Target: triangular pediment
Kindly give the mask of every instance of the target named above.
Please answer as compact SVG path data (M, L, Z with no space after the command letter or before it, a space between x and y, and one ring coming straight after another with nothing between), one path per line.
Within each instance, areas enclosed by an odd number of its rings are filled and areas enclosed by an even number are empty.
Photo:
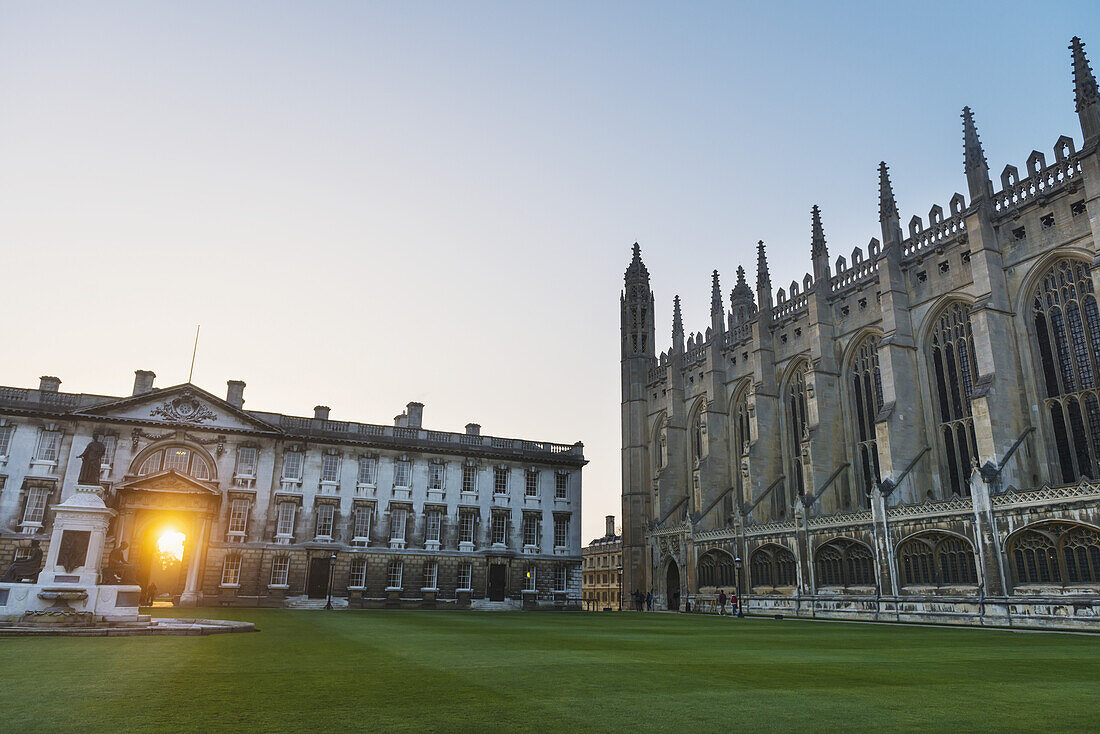
M116 485L115 490L142 490L146 491L209 495L220 496L219 491L210 483L195 479L172 469L129 479Z
M162 423L166 425L195 428L247 431L280 432L276 427L237 408L220 398L192 384L183 384L100 405L80 411L84 415L147 423Z

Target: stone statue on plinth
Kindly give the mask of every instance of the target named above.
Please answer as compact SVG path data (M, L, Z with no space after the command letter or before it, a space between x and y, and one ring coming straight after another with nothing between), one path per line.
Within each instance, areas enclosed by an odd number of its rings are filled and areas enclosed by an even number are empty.
M38 540L32 540L30 556L13 561L0 579L3 582L20 582L26 579L35 583L42 568L43 554Z
M95 434L90 442L79 457L82 461L77 484L89 486L99 486L103 459L106 452L106 445L99 440L99 435Z

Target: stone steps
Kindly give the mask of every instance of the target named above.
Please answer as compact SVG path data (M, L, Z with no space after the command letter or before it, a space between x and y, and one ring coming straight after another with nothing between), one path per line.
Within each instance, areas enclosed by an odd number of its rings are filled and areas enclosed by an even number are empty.
M286 603L286 607L290 609L311 610L322 610L326 608L327 599L313 599L303 596L289 598ZM334 609L348 609L348 599L341 597L332 597L332 605Z

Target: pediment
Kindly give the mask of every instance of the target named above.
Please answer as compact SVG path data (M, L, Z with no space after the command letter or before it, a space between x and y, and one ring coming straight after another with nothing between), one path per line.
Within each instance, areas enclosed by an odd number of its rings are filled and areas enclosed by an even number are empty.
M159 472L126 480L116 485L115 490L138 490L184 494L197 494L209 496L220 496L220 492L210 483L192 478L173 469Z
M191 384L184 384L100 405L79 412L85 415L146 423L162 423L169 426L246 431L278 432L277 428L231 405L224 400Z

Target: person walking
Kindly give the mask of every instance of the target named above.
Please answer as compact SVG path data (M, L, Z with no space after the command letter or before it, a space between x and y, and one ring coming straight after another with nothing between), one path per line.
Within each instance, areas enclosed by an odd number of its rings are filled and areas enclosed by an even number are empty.
M727 597L724 590L719 590L718 598L717 599L719 607L719 614L724 616L725 612L725 608Z
M646 611L653 611L653 596L652 591L648 591L646 597Z

